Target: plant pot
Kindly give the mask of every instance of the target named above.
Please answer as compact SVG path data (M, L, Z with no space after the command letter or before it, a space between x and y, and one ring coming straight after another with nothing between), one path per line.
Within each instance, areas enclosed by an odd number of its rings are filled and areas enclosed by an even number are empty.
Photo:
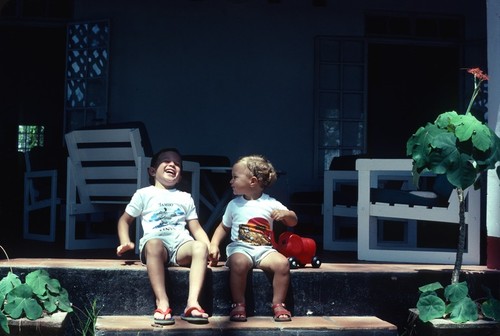
M480 319L476 321L463 323L456 323L448 319L436 319L426 322L421 321L418 317L418 310L414 308L409 310L410 312L410 319L415 318L414 328L416 332L416 335L435 336L468 336L472 335L477 336L485 336L500 335L500 323L498 322Z
M43 317L36 320L30 320L26 318L14 319L8 318L8 324L10 331L10 335L21 335L26 336L37 335L35 336L44 335L64 335L64 333L68 318L68 312L57 312L50 315L44 315Z

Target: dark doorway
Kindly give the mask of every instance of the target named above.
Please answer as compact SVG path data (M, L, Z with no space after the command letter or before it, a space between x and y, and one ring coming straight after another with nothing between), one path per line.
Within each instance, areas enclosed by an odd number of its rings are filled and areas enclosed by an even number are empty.
M0 26L0 43L2 51L0 55L0 90L2 97L0 104L2 114L8 119L8 123L2 123L2 143L11 148L17 149L17 125L44 125L46 129L45 142L49 145L61 145L64 105L64 80L65 62L66 30L64 25L55 27L51 26L47 27L17 26L7 25L9 26Z
M10 168L9 179L14 178L16 187L0 198L0 214L5 221L9 223L9 234L17 235L21 233L23 197L24 157L17 152L18 125L41 125L45 126L44 137L44 145L54 156L46 157L42 159L47 167L58 168L61 181L63 177L61 166L65 159L62 130L64 110L64 83L66 39L66 29L64 24L51 25L7 24L0 26L0 108L2 115L2 121L0 125L0 143L3 149L4 164Z
M406 143L409 138L419 127L435 120L438 114L448 111L459 109L460 54L459 46L430 46L371 43L368 48L368 82L367 149L371 157L406 157Z

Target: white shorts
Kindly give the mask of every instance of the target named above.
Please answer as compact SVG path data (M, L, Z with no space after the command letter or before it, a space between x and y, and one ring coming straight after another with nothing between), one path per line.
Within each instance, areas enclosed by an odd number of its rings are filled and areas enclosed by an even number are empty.
M264 258L268 255L273 252L278 252L273 247L269 245L265 246L259 246L251 245L247 243L239 241L235 241L228 244L226 248L226 254L228 259L232 254L237 253L241 253L245 255L249 258L253 265L253 267L257 267Z
M146 264L146 257L144 251L144 247L150 239L158 239L162 240L164 246L167 250L169 260L168 265L177 265L177 261L176 258L178 249L185 243L189 241L193 241L194 239L187 231L180 234L170 235L163 232L154 232L146 235L141 238L139 243L140 257L141 263Z

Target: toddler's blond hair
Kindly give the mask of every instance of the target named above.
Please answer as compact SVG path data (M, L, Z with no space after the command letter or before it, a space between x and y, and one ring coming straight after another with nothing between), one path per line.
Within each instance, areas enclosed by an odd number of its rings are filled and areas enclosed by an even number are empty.
M256 177L260 184L262 188L266 188L272 185L277 179L277 174L271 162L261 155L253 154L254 155L243 156L238 159L237 163L241 163L245 164L252 175Z

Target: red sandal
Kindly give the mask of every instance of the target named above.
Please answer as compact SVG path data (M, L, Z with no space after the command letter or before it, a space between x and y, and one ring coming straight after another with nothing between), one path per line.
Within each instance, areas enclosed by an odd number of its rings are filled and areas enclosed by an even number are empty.
M172 311L171 308L167 308L164 312L162 309L158 308L154 311L154 313L158 313L164 316L161 318L154 318L154 323L160 325L172 325L176 322L175 321L172 315ZM170 317L168 319L167 317L170 313Z
M286 309L284 303L273 304L272 307L274 315L274 321L279 322L287 322L291 321L291 312Z
M247 320L246 311L246 307L245 303L234 303L231 305L232 309L230 313L230 321L239 322L246 322Z

